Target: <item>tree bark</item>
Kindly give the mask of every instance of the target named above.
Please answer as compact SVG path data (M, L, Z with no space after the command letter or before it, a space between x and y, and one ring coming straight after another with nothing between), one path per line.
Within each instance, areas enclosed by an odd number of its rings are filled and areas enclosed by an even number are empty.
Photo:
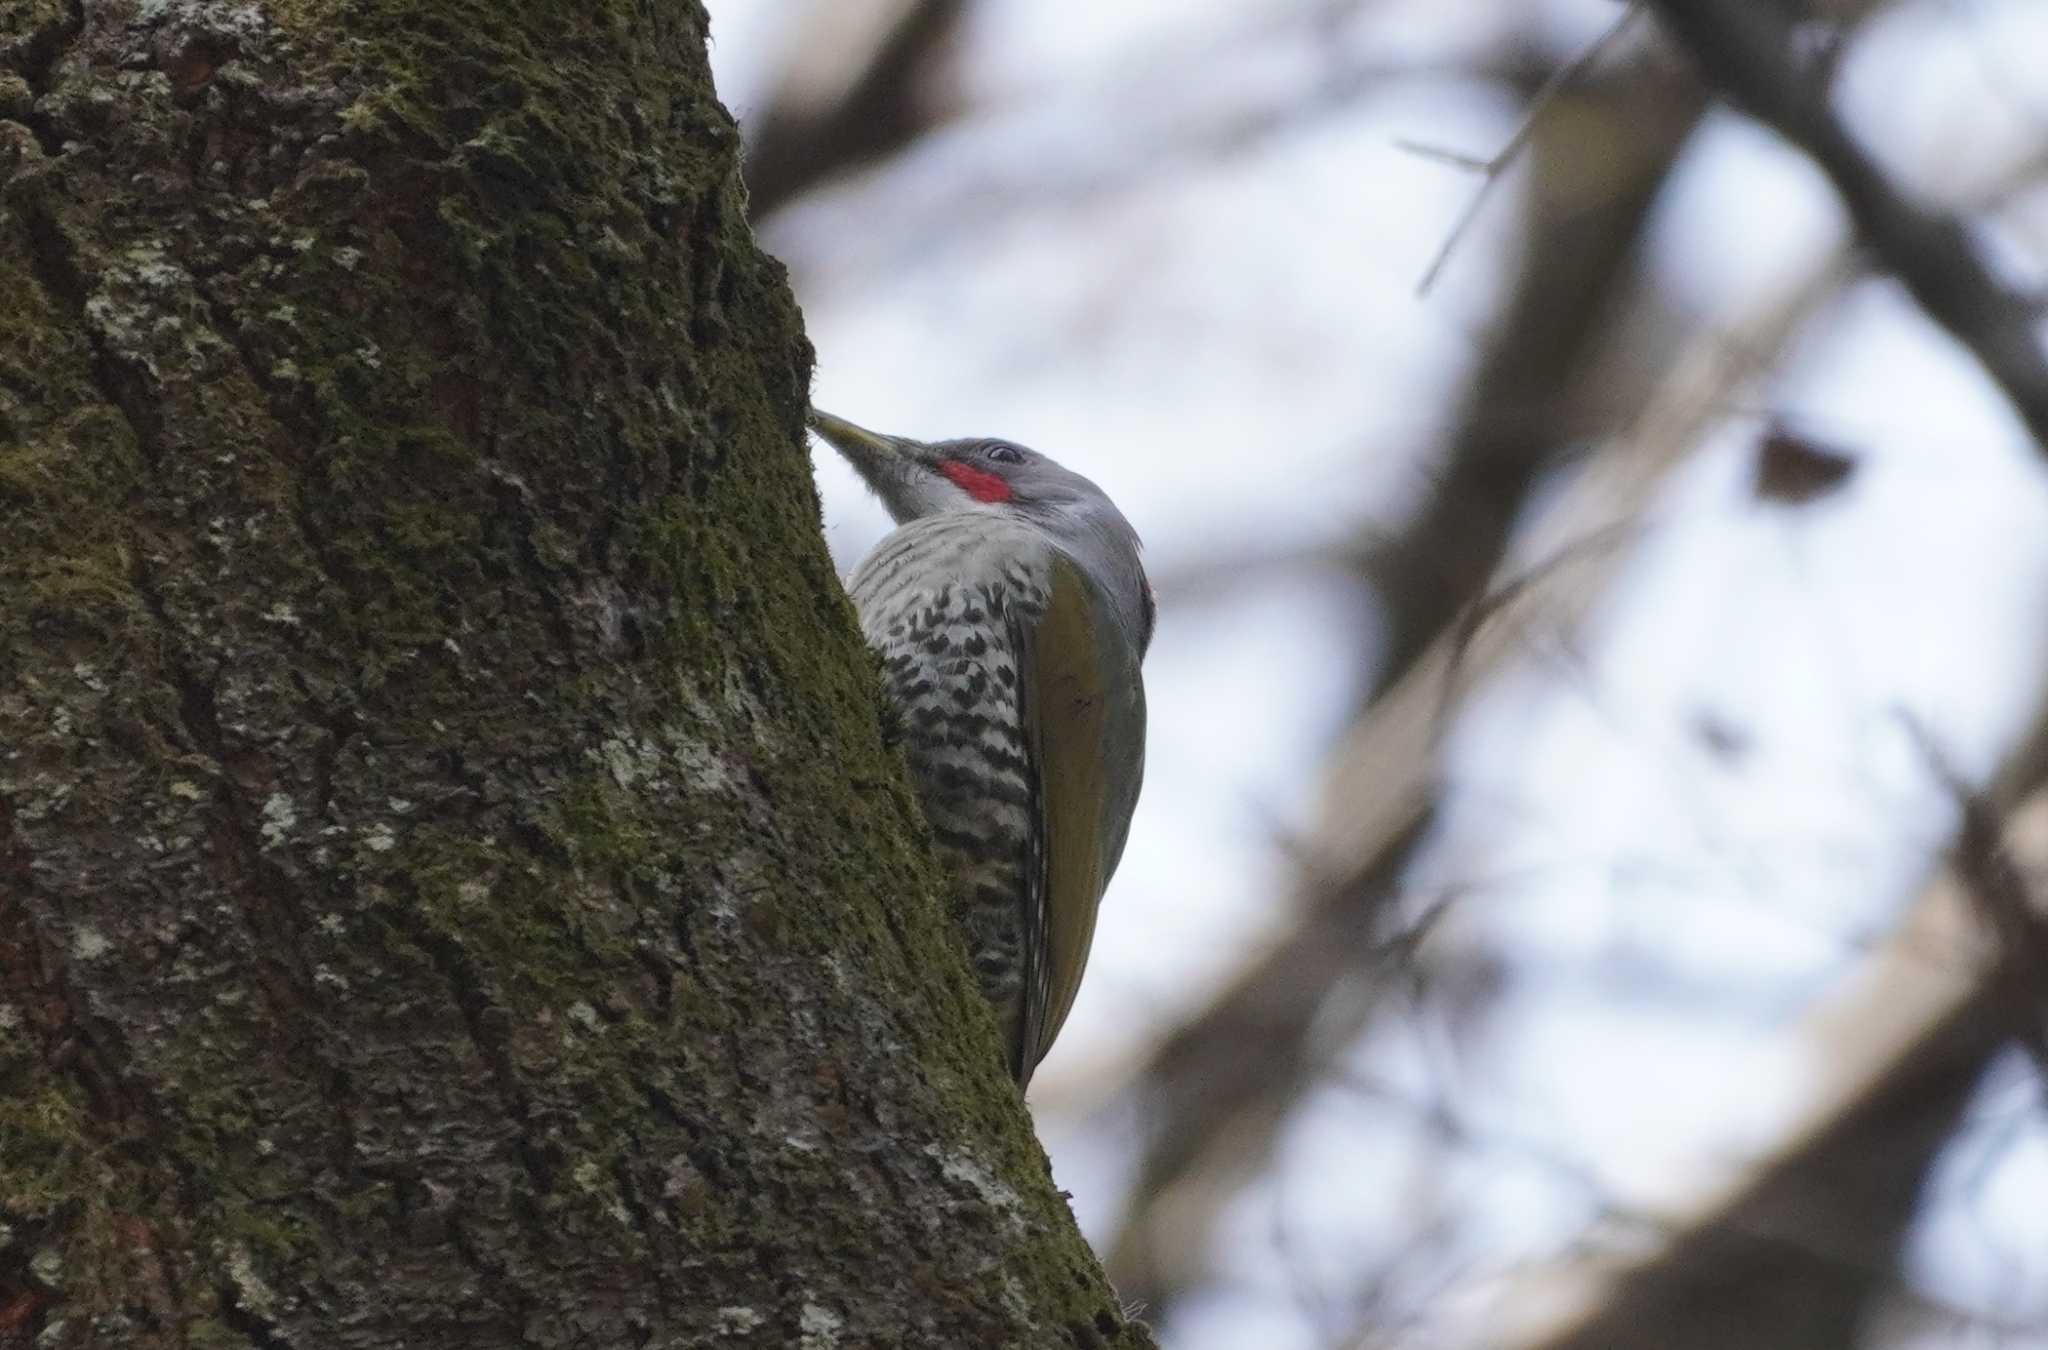
M733 125L710 88L702 7L670 0L0 0L0 951L0 1347L1117 1346L1150 1343L1122 1314L1051 1182L941 908L902 769L877 736L875 678L823 549L801 431L810 356L782 271L747 234Z

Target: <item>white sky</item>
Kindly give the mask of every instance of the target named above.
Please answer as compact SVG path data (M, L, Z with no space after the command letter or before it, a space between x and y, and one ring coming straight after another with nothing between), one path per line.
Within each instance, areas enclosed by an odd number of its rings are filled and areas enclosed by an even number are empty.
M1478 1028L1436 1045L1422 1027L1359 1047L1362 1072L1449 1096L1494 1147L1470 1154L1422 1151L1396 1111L1333 1090L1289 1126L1278 1169L1234 1204L1219 1265L1233 1274L1162 1328L1175 1350L1322 1347L1327 1333L1293 1295L1304 1261L1337 1289L1426 1213L1470 1223L1459 1286L1429 1334L1463 1345L1493 1309L1475 1275L1553 1253L1580 1235L1602 1198L1660 1194L1767 1147L1813 1077L1812 1047L1784 1033L1885 928L1947 817L1897 713L1910 708L1968 772L1983 773L2040 693L2048 576L2048 482L2022 430L1973 365L1884 282L1867 282L1813 326L1758 404L1861 456L1848 490L1798 513L1758 507L1746 494L1755 419L1734 419L1668 487L1628 580L1583 636L1584 670L1507 683L1460 727L1450 765L1462 790L1429 866L1445 877L1482 880L1447 938L1507 954L1517 978ZM1258 0L981 0L951 81L966 115L921 153L800 202L763 237L791 265L818 357L816 403L865 424L920 436L1003 434L1048 451L1102 483L1143 532L1155 575L1237 550L1314 545L1399 516L1512 261L1510 177L1426 299L1415 288L1475 183L1397 147L1402 138L1491 153L1517 115L1490 90L1449 77L1531 13L1560 51L1592 38L1618 13L1610 0L1394 0L1312 47L1229 38L1297 8ZM1121 1210L1125 1142L1066 1115L1093 1069L1127 1059L1243 960L1289 883L1275 840L1311 819L1318 766L1355 694L1370 616L1334 585L1286 573L1221 600L1178 607L1169 589L1147 674L1152 724L1147 786L1077 1007L1033 1094L1058 1175L1098 1239ZM2048 135L2048 6L2033 0L1926 0L1877 26L1844 69L1837 106L1901 179L1930 194L1959 191ZM1660 282L1704 330L1728 328L1841 242L1841 213L1806 162L1745 122L1722 115L1692 152L1657 220L1650 254ZM2021 1143L1958 1147L1942 1181L1980 1200L1940 1211L1915 1248L1919 1277L1950 1303L2043 1322L2048 1307L2048 1136L2039 1131L2039 1086L2018 1072L1986 1096L1986 1112L2035 1117ZM1346 54L1418 70L1236 156L1176 156L1189 130L1278 105ZM744 122L800 34L804 0L710 0L719 87ZM848 568L887 527L843 465L819 453L829 543ZM2038 286L2048 265L2048 197L2007 217L1996 236L2008 274ZM1745 752L1716 759L1695 734L1703 713L1741 731ZM1560 1156L1600 1178L1598 1194L1559 1172ZM834 3L852 28L867 1Z

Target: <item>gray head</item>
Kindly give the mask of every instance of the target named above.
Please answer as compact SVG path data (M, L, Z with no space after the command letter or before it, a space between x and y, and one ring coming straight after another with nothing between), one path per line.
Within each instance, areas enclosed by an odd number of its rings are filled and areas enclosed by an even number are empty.
M808 418L810 427L844 456L899 523L951 512L989 512L1024 521L1043 531L1101 587L1128 631L1137 635L1140 654L1150 644L1155 604L1139 558L1140 539L1120 511L1098 485L1038 452L1009 441L990 438L955 439L929 443L873 432L814 408Z

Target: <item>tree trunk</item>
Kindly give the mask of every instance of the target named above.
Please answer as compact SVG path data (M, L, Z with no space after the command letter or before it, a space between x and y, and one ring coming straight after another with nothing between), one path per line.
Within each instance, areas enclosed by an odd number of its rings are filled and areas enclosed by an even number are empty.
M1117 1346L1149 1343L1122 1316L1050 1179L942 910L899 764L877 738L875 678L823 549L801 432L810 354L782 273L745 230L733 125L711 92L701 6L682 0L0 0L0 889L0 1347Z

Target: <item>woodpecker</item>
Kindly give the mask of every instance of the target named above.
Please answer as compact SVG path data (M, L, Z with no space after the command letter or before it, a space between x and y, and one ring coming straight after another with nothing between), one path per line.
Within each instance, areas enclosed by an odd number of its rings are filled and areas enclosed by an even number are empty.
M809 425L848 460L898 524L854 571L847 585L867 640L879 653L917 793L951 886L951 905L982 991L995 1009L1011 1072L1022 1087L1052 1044L1073 1002L1090 949L1100 899L1118 864L1142 781L1145 723L1141 666L1156 613L1133 528L1097 485L1033 450L999 438L925 442L877 433L813 409Z

